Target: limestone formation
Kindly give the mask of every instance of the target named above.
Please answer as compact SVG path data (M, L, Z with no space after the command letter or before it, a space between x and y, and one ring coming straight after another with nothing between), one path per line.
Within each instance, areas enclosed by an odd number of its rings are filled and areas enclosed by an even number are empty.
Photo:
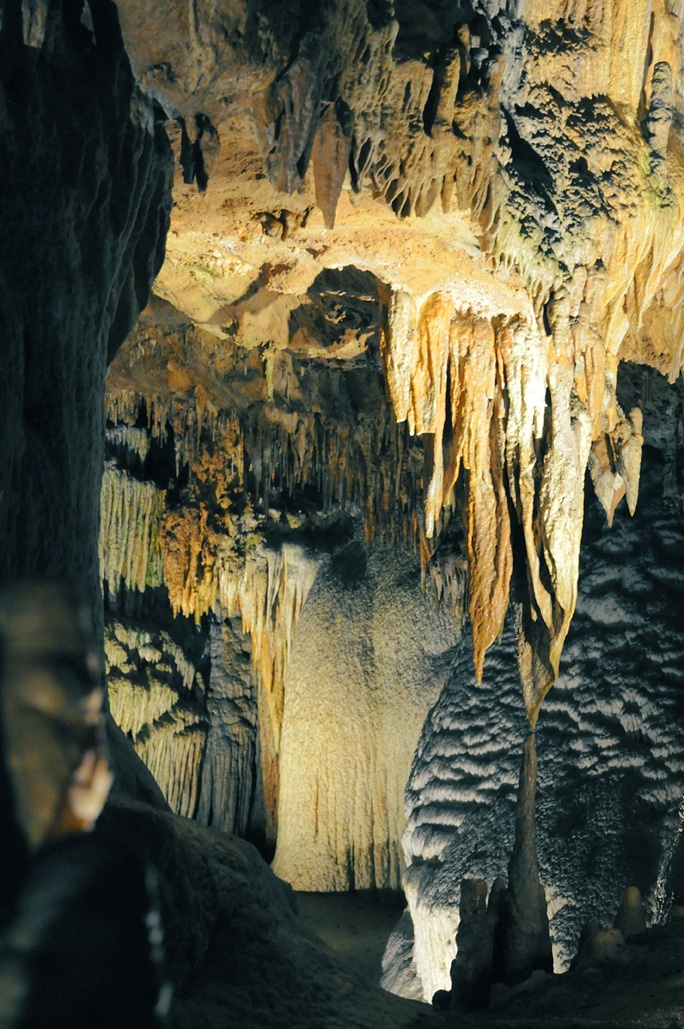
M603 929L599 927L594 931L588 932L581 941L576 961L576 967L580 967L584 964L590 962L604 963L625 960L625 939L619 928Z
M636 887L627 887L623 892L622 899L615 918L613 927L621 932L625 939L631 936L636 935L645 931L647 924L646 912L643 904L640 890Z
M197 10L189 22L177 4L169 4L165 25L152 28L131 3L120 3L123 31L135 71L164 111L177 162L174 217L166 262L154 288L177 312L156 305L168 327L143 326L111 380L108 404L111 418L130 431L144 408L153 436L162 440L172 424L177 472L188 462L191 482L167 504L158 533L172 610L200 619L218 603L258 633L252 653L271 727L262 762L274 822L285 649L260 631L264 606L243 589L241 546L282 510L273 508L275 485L290 498L312 487L323 492L323 506L361 507L368 543L380 525L419 543L424 574L441 575L433 555L454 515L464 523L475 678L482 681L485 653L502 632L513 576L527 584L520 601L519 667L528 720L534 726L545 694L556 677L576 602L586 467L610 522L623 495L633 513L637 501L643 434L641 409L617 403L617 368L623 356L648 362L675 379L682 360L664 341L663 297L672 302L681 247L679 153L673 137L679 101L678 13L659 3L588 9L559 1L549 10L535 3L472 5L448 25L440 7L417 20L406 4L375 8L353 1L323 6L313 24L297 4L288 18L259 6L257 34L247 12ZM363 376L389 397L391 416L338 431L345 393L359 414L358 383ZM253 508L237 511L251 476ZM616 55L628 44L634 59L628 72ZM326 377L337 392L342 407L320 388ZM336 370L310 373L309 362Z
M200 823L246 838L263 828L264 813L257 810L264 805L259 788L259 770L258 697L251 666L248 641L228 619L214 619L210 628L210 674L207 686L207 707L208 727L206 743L201 762L201 783L197 818Z
M187 793L200 820L255 833L269 851L276 846L281 799L289 813L280 841L278 866L285 877L311 890L318 883L400 886L399 842L403 829L402 790L422 718L444 673L449 647L460 631L465 597L465 562L456 548L428 546L421 515L424 455L396 426L370 352L360 364L310 368L292 359L265 367L258 355L226 342L209 365L206 349L212 338L192 327L167 303L151 307L109 371L107 398L107 467L102 486L101 569L110 608L132 614L151 605L150 617L179 625L192 619L210 657L209 683L193 730L171 731L165 711L159 711L138 751L171 773L175 745L178 767L186 768L189 742L202 765L201 779ZM336 536L341 585L364 580L367 546L394 546L396 562L415 583L401 602L420 613L426 642L403 641L399 606L390 617L393 644L382 636L381 615L366 642L366 630L340 625L342 635L363 634L361 666L368 689L386 695L358 778L378 811L388 805L390 813L377 820L374 858L360 843L369 831L366 804L346 823L342 799L332 805L340 824L327 827L340 841L328 869L318 865L309 838L309 813L300 813L302 790L296 784L280 790L281 767L300 777L309 760L301 744L312 739L310 713L304 712L307 731L291 733L288 754L280 754L286 679L300 614L320 569L329 562L332 536ZM328 768L314 772L308 788L345 792L346 777L331 782L343 738L326 741L322 724L313 754L332 746ZM412 714L397 708L402 730L386 755L382 756L389 709L402 689ZM393 605L400 576L382 574L382 599L366 586L374 610ZM318 630L306 674L318 679L324 672L328 644ZM239 637L247 637L255 689L247 682L240 649L225 619L235 622ZM367 724L363 695L355 679L349 709L353 718ZM398 555L411 542L419 552L418 568ZM290 836L308 857L303 864L283 841ZM354 524L365 543L344 544ZM398 686L411 661L415 698L408 683ZM109 665L114 690L123 690L116 666ZM289 703L297 707L300 684L293 681ZM339 701L339 693L330 693L330 719ZM236 703L245 716L233 717L227 709ZM238 776L230 787L220 780L225 773ZM155 757L154 747L163 740L164 757ZM420 600L421 569L427 600ZM221 622L223 643L213 636ZM313 416L299 405L316 408Z
M110 708L115 721L131 740L137 752L152 773L173 810L187 817L195 816L197 810L200 768L207 728L205 693L206 687L202 674L191 662L180 645L165 631L151 631L108 617L105 626L105 650Z
M516 803L514 843L508 867L508 883L503 899L497 935L497 953L494 958L501 977L506 984L511 985L524 981L536 970L552 972L553 966L546 899L543 886L540 881L537 851L535 815L537 774L537 756L534 733L529 733L524 742L519 785Z
M300 620L285 681L285 703L280 752L279 838L272 868L297 889L320 891L401 887L403 870L401 837L405 826L403 792L424 715L445 677L459 633L449 610L436 617L434 595L421 595L418 559L409 553L376 548L366 560L359 540L350 542L320 571Z
M675 455L680 399L663 405L664 419L659 428L655 413L661 382L637 370L619 389L627 404L637 391L644 399L646 419L656 430L646 441L648 460L643 472L641 500L633 519L619 508L612 529L601 525L602 513L595 502L588 504L582 552L579 600L558 682L546 699L538 724L537 842L541 881L546 891L556 972L564 971L577 949L581 925L590 917L612 926L623 883L638 882L650 924L666 917L672 897L677 899L683 866L680 828L682 723L676 712L683 655L679 623L681 566L680 502L662 496L662 477L668 454ZM454 958L459 883L464 876L491 881L506 874L510 854L518 772L517 758L526 723L519 704L519 682L509 660L515 643L513 621L500 642L492 646L481 690L476 688L466 649L451 670L441 697L425 722L406 790L405 889L414 929L412 950L408 941L413 977L407 964L389 971L385 983L407 979L414 990L416 974L427 1000L438 989L449 988L449 964Z
M589 910L609 918L625 882L641 888L649 919L661 917L681 891L681 578L684 184L682 0L368 0L213 3L0 0L0 327L3 343L0 497L1 572L68 575L84 588L106 640L112 711L176 809L278 848L276 866L299 885L404 884L413 930L388 949L405 968L387 968L385 977L427 998L449 987L462 878L491 881L509 865L517 778L512 746L535 728L539 750L539 860L556 954L567 960ZM240 933L283 945L250 902L250 930L233 920L177 941L178 982L199 956L214 970L230 942L237 1024L252 1024L254 1011L240 984ZM523 776L524 823L512 863L509 907L532 887L517 923L535 939L543 930L527 778ZM188 852L146 812L147 825L169 843L168 897L189 896L180 869ZM176 1006L179 1026L224 1020L207 1000L191 985ZM203 881L193 915L228 899L192 846ZM326 983L309 1019L352 1026L347 1010L332 1012ZM216 859L271 891L240 848ZM590 481L611 533L602 531L584 482ZM154 281L155 301L122 347ZM102 435L104 367L121 351L109 374ZM464 646L448 670L466 611Z
M427 4L422 18L403 2L374 8L353 0L341 5L324 4L313 25L298 3L288 17L259 7L260 33L251 36L247 12L203 10L188 22L174 3L161 30L151 30L131 3L120 3L125 38L141 81L181 126L176 206L167 262L154 289L219 337L259 349L270 366L287 350L322 358L359 353L364 333L376 331L395 418L429 441L424 512L426 538L439 530L443 510L452 508L459 471L465 494L475 669L481 680L484 654L499 633L508 603L512 558L510 533L521 533L528 586L521 671L529 719L534 725L544 693L555 679L576 598L585 470L591 454L592 479L609 517L624 493L632 511L638 494L641 432L638 413L623 413L616 401L616 370L621 359L645 361L675 380L681 366L681 349L671 344L663 307L677 308L676 272L682 251L680 156L675 139L679 113L679 9L660 0L610 5L475 3L456 10L450 21L438 4ZM355 335L348 317L321 310L318 283L333 270L343 269L372 281L365 325ZM206 193L193 193L189 151L209 182Z
M488 1006L493 967L493 936L487 909L487 884L481 880L463 880L460 890L459 925L456 939L457 949L456 957L451 967L452 1001L457 1010L465 1012L480 1010Z

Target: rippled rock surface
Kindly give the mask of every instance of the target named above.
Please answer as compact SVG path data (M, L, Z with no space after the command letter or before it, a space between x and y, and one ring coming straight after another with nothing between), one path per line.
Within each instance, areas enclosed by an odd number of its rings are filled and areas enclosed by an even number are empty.
M593 500L588 507L582 549L579 598L558 681L547 697L536 729L538 753L537 828L541 879L546 890L557 967L564 967L574 953L581 926L590 917L611 924L625 886L636 884L646 897L651 921L661 918L677 885L667 877L679 834L684 745L684 711L681 700L684 665L681 616L684 563L684 535L677 507L662 498L662 456L650 451L636 517L620 514L609 530ZM512 662L514 626L509 622L503 639L488 655L482 687L476 687L467 644L425 725L406 791L408 825L404 840L407 861L406 892L414 923L414 964L427 999L438 988L449 988L448 971L454 950L460 880L465 877L487 879L505 874L513 836L513 815L521 748L526 730L517 671ZM385 981L390 987L397 970L388 966Z

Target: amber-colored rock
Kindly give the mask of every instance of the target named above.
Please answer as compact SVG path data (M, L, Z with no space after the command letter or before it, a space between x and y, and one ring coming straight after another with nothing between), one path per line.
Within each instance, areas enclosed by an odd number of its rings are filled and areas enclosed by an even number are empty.
M615 397L617 363L623 358L649 363L674 379L682 366L679 270L684 242L682 153L676 134L680 58L678 16L664 0L595 4L555 2L478 7L451 27L433 5L368 8L358 0L322 7L313 22L297 3L284 14L253 0L238 9L198 8L189 20L177 2L166 4L164 19L148 19L125 0L120 4L123 29L136 71L176 121L178 177L167 260L154 289L213 333L261 351L270 368L282 349L313 357L350 358L363 352L372 332L380 330L384 372L396 419L428 439L429 463L424 518L426 541L438 528L459 476L465 488L475 666L480 677L485 651L502 627L512 568L509 509L522 532L528 581L521 672L530 722L553 681L574 609L586 465L609 519L624 494L632 511L639 491L640 425L620 412ZM350 298L341 296L338 312L319 303L321 277L339 269L339 283L362 269L375 283L367 321L356 329L344 315Z
M614 928L620 931L625 939L645 931L647 925L646 912L640 890L633 886L625 889L614 922Z

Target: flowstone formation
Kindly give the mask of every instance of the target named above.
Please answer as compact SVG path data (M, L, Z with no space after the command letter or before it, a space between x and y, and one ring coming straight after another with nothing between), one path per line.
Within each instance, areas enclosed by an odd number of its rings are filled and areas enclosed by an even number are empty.
M595 498L588 497L581 556L578 602L557 682L544 703L535 734L538 757L537 838L540 878L546 893L556 972L566 969L577 949L583 924L591 920L610 927L626 886L638 886L646 902L649 924L661 922L681 894L681 790L684 730L679 699L684 668L681 617L683 534L682 432L684 392L672 388L656 373L635 366L621 374L618 394L631 404L639 399L644 411L645 459L640 504L633 518L620 510L609 528ZM519 701L519 683L510 656L515 646L515 625L510 619L501 641L493 646L481 688L476 687L467 645L454 664L441 695L423 727L406 790L407 827L403 841L406 864L405 889L410 915L398 925L385 957L385 986L403 995L430 999L437 990L448 990L458 924L461 880L482 880L487 887L509 874L521 749L529 729Z
M320 891L401 888L403 872L401 838L405 823L403 793L426 711L436 699L445 680L460 636L460 623L449 603L435 611L437 595L431 581L426 597L420 594L417 557L403 549L373 548L367 559L360 544L351 542L318 575L299 622L285 682L285 703L281 747L280 826L273 870L297 889Z

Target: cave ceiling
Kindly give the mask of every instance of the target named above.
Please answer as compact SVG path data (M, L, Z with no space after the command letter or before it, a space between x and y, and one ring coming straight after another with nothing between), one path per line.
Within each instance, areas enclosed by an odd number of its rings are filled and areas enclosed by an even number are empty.
M117 4L133 72L164 114L176 161L171 227L151 306L110 372L108 410L122 412L134 392L162 417L175 396L211 420L231 413L243 427L267 422L288 438L294 479L313 479L319 454L312 433L345 423L352 438L328 488L359 502L368 523L394 518L398 504L428 562L450 512L458 506L465 528L475 669L481 678L485 652L502 630L516 563L522 568L520 671L531 723L555 675L575 607L586 469L609 521L622 498L632 511L637 503L644 425L638 399L625 411L617 401L617 368L625 361L648 366L675 383L683 364L684 169L681 127L683 111L679 0L469 0L463 3L357 0L312 4L165 2L150 12L132 0ZM412 436L424 442L415 505L408 488L382 487L382 461L410 466ZM184 566L174 605L188 614L196 604Z

